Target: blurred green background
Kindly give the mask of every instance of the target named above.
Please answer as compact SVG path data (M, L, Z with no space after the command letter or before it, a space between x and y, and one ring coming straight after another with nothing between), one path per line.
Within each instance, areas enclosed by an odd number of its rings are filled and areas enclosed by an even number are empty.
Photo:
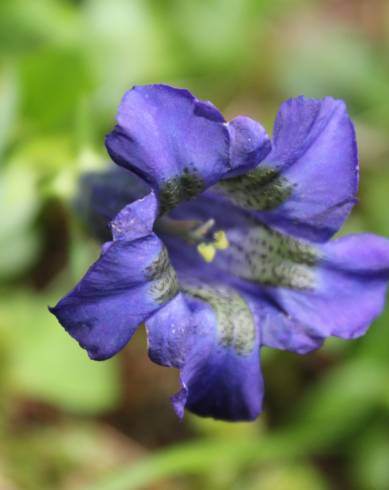
M143 488L157 489L246 490L389 490L389 310L377 320L365 338L348 343L330 339L322 350L304 357L270 350L264 351L263 361L266 383L265 413L253 424L228 424L188 416L179 424L167 397L177 389L177 373L154 365L147 359L144 335L141 331L119 357L103 363L92 362L46 310L74 284L98 254L98 246L81 227L70 204L81 172L106 167L108 160L102 137L113 127L115 111L123 93L134 84L162 82L189 88L199 97L212 100L229 118L242 113L261 120L270 132L278 106L286 98L300 94L318 97L329 95L345 99L356 125L362 166L360 200L344 231L372 231L389 237L389 4L388 0L0 0L0 490L123 490Z

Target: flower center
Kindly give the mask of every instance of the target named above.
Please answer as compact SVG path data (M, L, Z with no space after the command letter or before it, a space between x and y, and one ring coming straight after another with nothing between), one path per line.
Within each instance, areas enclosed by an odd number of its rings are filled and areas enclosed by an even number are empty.
M226 250L229 246L229 242L224 231L220 230L213 233L213 240L211 243L203 242L197 245L197 250L206 262L211 262L214 260L217 250Z
M163 215L156 223L155 230L159 233L166 234L177 237L185 241L191 245L196 245L197 251L204 260L209 263L214 260L217 250L224 250L228 248L229 244L226 234L223 230L214 230L215 226L215 221L212 217L206 221L202 222L195 220L186 220L178 221Z
M315 266L320 259L320 255L316 248L306 242L271 229L248 212L208 195L202 195L194 200L178 207L168 215L163 216L157 221L156 232L167 237L167 246L174 266L178 262L187 276L198 276L203 273L205 282L209 281L210 277L231 282L235 278L265 287L280 287L300 290L313 288L317 281Z

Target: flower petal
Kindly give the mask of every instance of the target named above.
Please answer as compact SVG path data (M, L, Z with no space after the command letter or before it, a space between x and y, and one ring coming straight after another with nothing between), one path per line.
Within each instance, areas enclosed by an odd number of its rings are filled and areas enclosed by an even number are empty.
M158 201L153 191L146 196L124 207L111 223L111 228L113 239L118 240L122 239L127 240L133 240L144 237L151 234L158 212Z
M295 290L305 290L313 287L315 280L315 268L320 258L320 253L313 245L308 242L294 238L271 229L261 223L253 221L248 225L227 229L227 237L229 245L226 249L219 252L214 259L214 266L221 269L262 288L287 288Z
M354 128L343 102L329 97L320 100L299 97L286 101L281 107L274 126L272 151L258 167L247 175L225 180L214 189L250 211L258 211L257 216L263 221L288 233L315 241L324 241L331 237L342 225L356 201L355 197L358 187L358 159Z
M261 329L261 345L281 350L285 350L299 354L305 354L317 349L323 344L325 337L319 328L312 326L312 323L303 323L295 318L288 312L284 310L271 299L271 297L257 291L253 300L255 314Z
M196 287L188 288L186 297L192 311L192 334L188 340L189 347L181 373L182 390L172 398L176 413L182 418L185 407L199 415L230 421L245 420L254 420L262 410L263 382L259 362L259 338L257 329L249 306L241 296L232 290L224 288Z
M221 176L242 166L255 166L260 147L264 144L269 151L268 138L257 124L246 119L226 124L221 114L211 103L201 101L194 97L186 90L178 89L164 85L136 86L126 93L121 103L117 117L118 126L107 136L106 143L108 151L115 162L141 176L158 191L162 212L171 209L181 201L190 199L219 180ZM229 157L236 156L236 162Z
M178 295L149 318L145 323L148 341L148 350L150 359L154 362L163 366L180 368L183 364L187 350L188 337L191 333L192 324L191 319L191 312L187 305L183 296L180 292Z
M345 237L325 244L315 244L283 234L256 222L239 227L226 228L229 247L217 253L212 264L213 278L218 270L225 275L228 271L235 278L234 287L246 292L256 302L255 313L261 329L262 345L304 353L320 346L325 338L332 335L347 338L362 335L383 308L387 284L389 280L389 240L377 236L364 234Z
M114 241L105 243L100 258L92 265L78 285L59 302L51 311L70 334L85 348L92 359L100 360L111 357L127 343L135 331L137 326L177 294L178 288L175 273L170 264L167 250L159 239L151 230L153 219L157 209L155 197L151 194L145 198L124 208L112 224Z
M299 344L300 340L309 348L307 338L312 338L313 348L318 347L327 336L334 336L350 339L363 335L374 320L383 310L389 277L389 240L369 234L347 236L318 247L323 256L315 268L315 283L313 287L301 290L280 288L270 293L273 300L278 306L269 317L267 323L263 324L262 341L264 345L297 351L306 349ZM289 334L284 333L289 328Z
M235 169L230 172L228 176L245 173L259 163L268 155L271 150L271 142L264 128L258 123L250 118L243 116L238 116L228 123L227 126L229 132L231 145L230 154L230 159Z

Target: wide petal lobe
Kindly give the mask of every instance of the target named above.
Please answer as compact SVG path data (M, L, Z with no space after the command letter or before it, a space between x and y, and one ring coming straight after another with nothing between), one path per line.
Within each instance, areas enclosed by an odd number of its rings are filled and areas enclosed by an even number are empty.
M383 311L389 277L389 240L369 234L347 236L318 247L318 263L313 266L310 286L302 289L280 288L268 291L274 303L273 310L268 316L267 322L263 324L262 343L269 346L302 352L318 347L327 336L335 336L346 339L356 338L364 334L374 320Z
M120 165L140 175L158 192L162 212L172 209L181 201L189 200L216 182L228 172L237 171L242 166L246 169L255 166L258 162L257 157L270 152L270 142L262 127L245 117L227 124L218 110L209 102L200 101L185 90L162 85L136 86L126 93L121 103L117 117L118 124L106 139L106 146L113 160Z
M287 101L281 107L276 120L273 133L273 149L260 165L246 175L224 180L217 186L215 190L251 212L256 212L256 216L266 223L290 234L315 241L325 241L338 231L355 203L358 186L358 159L354 128L343 102L327 96L321 100L298 97Z
M173 299L149 318L145 323L148 341L148 350L150 359L154 362L163 366L180 368L184 363L188 347L188 339L192 333L192 323L191 312L183 295L180 293Z
M255 419L262 409L263 383L259 362L259 335L248 304L239 294L225 287L213 288L201 286L187 289L186 297L192 312L192 332L188 339L188 348L181 371L182 390L173 397L173 403L178 416L183 417L184 407L199 415L218 419L234 421Z
M213 272L230 273L235 279L235 286L248 294L255 302L255 315L260 326L262 345L304 353L320 346L325 338L332 335L344 338L353 338L363 334L383 309L389 276L389 240L378 236L366 234L352 235L322 244L315 244L280 233L254 221L238 227L226 228L229 247L217 253L213 263Z
M113 241L103 244L101 257L92 265L78 285L59 302L51 311L70 334L85 348L92 359L100 360L111 357L127 343L139 325L177 294L178 288L175 273L170 264L167 250L159 239L151 230L157 209L155 197L150 195L123 209L112 223Z

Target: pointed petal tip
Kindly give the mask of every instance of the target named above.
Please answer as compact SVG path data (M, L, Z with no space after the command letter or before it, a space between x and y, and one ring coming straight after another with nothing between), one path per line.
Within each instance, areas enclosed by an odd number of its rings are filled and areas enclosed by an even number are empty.
M97 347L93 346L87 346L81 341L75 337L78 344L83 350L85 350L88 356L92 360L97 361L101 361L106 360L112 357L116 352L110 353L106 352L104 353L98 351ZM63 300L60 300L55 307L48 306L49 312L54 315L59 323L63 328L67 332L73 336L66 326L62 322L60 317L61 301Z
M186 409L195 415L205 418L211 418L215 420L221 420L227 422L250 422L254 421L259 417L263 410L262 404L257 410L250 411L244 414L235 414L226 416L225 414L220 416L213 414L204 413L188 406L187 405L188 389L183 387L181 390L174 395L170 397L170 401L172 402L173 408L176 414L180 421L183 422L185 415L185 411Z
M87 354L90 360L99 362L108 360L109 359L113 357L116 353L117 352L109 353L101 353L86 349L85 347L81 346L82 347L87 351Z
M180 380L181 386L180 390L170 397L170 400L173 406L175 412L180 421L183 421L185 414L186 405L189 391L181 376L180 375Z
M58 313L58 311L60 304L61 301L60 301L54 306L52 306L48 305L47 308L50 313L56 317L59 322Z

